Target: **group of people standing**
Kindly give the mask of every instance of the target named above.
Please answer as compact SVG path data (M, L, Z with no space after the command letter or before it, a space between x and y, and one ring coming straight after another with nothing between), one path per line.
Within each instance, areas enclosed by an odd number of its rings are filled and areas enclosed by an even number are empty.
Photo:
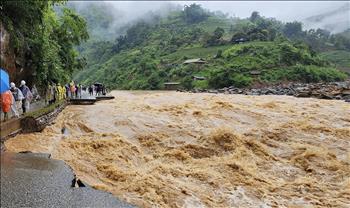
M89 95L92 96L93 96L95 90L96 96L106 95L107 91L104 85L100 84L94 84L96 85L91 85L88 87Z
M59 82L56 86L56 83L52 83L48 85L46 92L46 102L49 104L55 103L57 101L63 100L67 98L81 98L82 93L82 85L78 84L75 84L73 80L71 83L65 84L63 87Z
M0 102L1 100L1 109L4 114L4 120L8 120L8 114L11 110L12 114L16 117L20 117L20 112L24 114L25 113L29 110L31 101L35 98L36 94L35 96L33 96L32 91L37 91L34 85L31 91L24 80L22 80L18 89L13 81L10 84L10 89L4 92L0 95L1 97Z
M22 114L26 113L30 107L30 103L34 100L40 99L39 94L34 84L32 90L30 90L25 81L22 80L18 89L15 84L11 81L9 90L2 93L0 101L1 101L1 110L4 114L4 120L8 120L8 113L11 111L14 116L18 118ZM80 84L77 84L73 81L62 86L59 82L57 85L53 82L49 83L46 89L45 96L45 104L52 104L58 101L63 100L69 98L81 98L82 94L82 90L86 91L86 87L84 87ZM107 90L103 84L95 84L88 87L88 89L90 96L93 96L94 92L96 93L96 96L105 95Z

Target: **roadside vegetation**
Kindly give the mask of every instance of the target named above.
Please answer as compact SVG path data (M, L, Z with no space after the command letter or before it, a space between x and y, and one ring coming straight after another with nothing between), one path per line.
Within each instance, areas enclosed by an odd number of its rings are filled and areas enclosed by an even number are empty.
M26 73L25 79L31 83L35 83L40 86L46 86L48 82L67 82L71 79L73 71L83 69L86 64L86 60L80 56L75 47L89 38L85 19L70 9L65 8L58 12L54 10L54 7L63 5L66 1L59 0L47 1L37 1L23 0L21 1L1 1L1 23L9 35L11 51L16 59L17 71L24 70Z

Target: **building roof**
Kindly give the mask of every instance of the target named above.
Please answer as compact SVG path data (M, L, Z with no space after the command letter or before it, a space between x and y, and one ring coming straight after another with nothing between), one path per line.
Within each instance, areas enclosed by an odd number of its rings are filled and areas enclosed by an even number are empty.
M164 85L179 85L181 83L177 82L168 82L164 83Z
M197 59L190 59L186 60L183 64L187 64L194 63L198 64L198 63L202 64L203 63L207 63L204 59L200 58L195 58Z
M250 71L250 74L253 75L257 75L261 74L261 72L257 70Z
M206 78L202 76L192 76L193 79L200 80L205 80Z

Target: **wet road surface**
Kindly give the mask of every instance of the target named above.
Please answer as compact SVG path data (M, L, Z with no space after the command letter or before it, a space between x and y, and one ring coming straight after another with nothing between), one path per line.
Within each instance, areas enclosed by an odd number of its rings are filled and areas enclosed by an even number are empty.
M96 190L89 187L72 187L72 182L74 175L71 169L62 161L49 159L49 154L23 153L18 154L5 152L1 154L1 207L31 207L35 208L42 207L113 207L129 208L134 207L118 200L116 197L106 192Z

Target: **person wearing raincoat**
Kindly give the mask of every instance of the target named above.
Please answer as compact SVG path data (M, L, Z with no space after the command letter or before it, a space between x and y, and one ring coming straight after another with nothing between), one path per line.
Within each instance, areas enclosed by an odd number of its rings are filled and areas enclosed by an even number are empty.
M21 91L24 97L24 99L22 101L22 107L23 113L26 113L27 109L28 111L30 107L30 104L31 100L32 102L33 96L29 88L28 87L27 85L26 87L26 83L23 79L21 82L21 84L19 88Z
M73 80L70 84L71 97L73 98L76 97L76 88Z
M11 82L10 85L10 90L14 98L14 101L12 105L11 106L11 110L15 117L19 118L19 113L22 103L22 99L23 101L24 97L20 89L18 89L15 85L15 83Z
M58 94L57 90L58 91L55 83L53 83L51 84L53 85L49 84L47 89L46 96L48 98L46 98L48 102L48 104L52 104L55 103L58 98Z
M63 88L59 82L57 87L58 95L58 99L59 101L64 99L64 93Z
M66 99L67 95L66 97L67 92L66 91L66 87L65 86L61 86L62 90L62 98L65 99Z
M4 121L8 120L8 112L10 111L11 107L11 106L13 102L14 101L13 96L10 90L8 90L4 92L0 95L1 100L0 98L2 111L4 114Z
M33 100L36 101L41 99L41 98L35 84L34 83L31 91L33 95Z

